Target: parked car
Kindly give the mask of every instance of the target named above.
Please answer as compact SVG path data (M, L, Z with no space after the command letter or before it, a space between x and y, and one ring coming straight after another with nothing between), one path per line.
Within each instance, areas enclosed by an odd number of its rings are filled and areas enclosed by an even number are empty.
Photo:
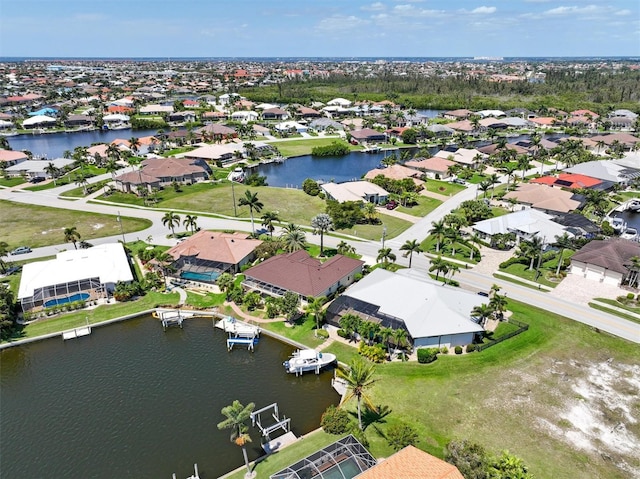
M30 179L29 182L35 184L35 183L39 183L45 181L45 178L43 177L34 177Z
M395 200L390 200L386 205L386 209L391 210L395 209L398 205L398 201L397 203Z
M460 178L455 178L451 181L454 183L462 185L466 185L466 181L464 179Z
M11 255L16 255L29 253L32 251L30 247L24 246L22 246L15 249L10 252Z

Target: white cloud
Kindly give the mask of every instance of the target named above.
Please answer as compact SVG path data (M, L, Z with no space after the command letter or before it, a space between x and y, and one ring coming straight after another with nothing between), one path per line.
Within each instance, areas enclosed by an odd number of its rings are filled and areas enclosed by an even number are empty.
M378 11L385 10L386 6L382 3L380 2L376 2L369 5L362 6L361 9L367 11Z
M490 7L486 6L482 6L476 8L469 13L476 14L491 14L496 12L496 7L492 6Z
M416 8L415 6L407 4L401 4L403 5L398 5L393 8L393 13L397 16L425 17L441 17L447 14L446 12L441 10L435 10Z
M557 15L557 16L573 14L581 14L596 13L601 8L593 4L582 7L574 6L562 6L551 9L544 12L545 15Z
M333 16L320 20L317 26L318 30L329 31L347 30L360 27L369 24L369 21L355 16L333 15Z
M623 16L630 15L632 12L630 10L626 9L622 10L620 10L616 12L615 11L615 15L619 16Z

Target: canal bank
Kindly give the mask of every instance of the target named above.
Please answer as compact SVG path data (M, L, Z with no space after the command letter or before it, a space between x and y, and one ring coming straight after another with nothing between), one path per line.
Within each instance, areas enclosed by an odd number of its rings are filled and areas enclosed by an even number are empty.
M290 417L293 431L299 436L317 428L321 413L331 404L338 404L339 398L330 386L331 372L294 378L283 371L282 363L294 351L289 340L284 344L266 335L262 337L254 353L240 349L227 352L223 333L214 330L210 319L188 319L183 329L173 328L163 332L159 321L148 316L118 323L109 328L97 328L90 336L68 341L52 338L1 351L3 365L2 386L2 429L7 448L3 447L3 473L28 473L32 477L170 477L172 473L186 477L197 462L203 479L220 476L242 464L242 453L228 440L228 431L218 431L215 424L223 419L219 409L237 399L243 403L254 402L258 408L277 401L283 414ZM262 455L258 431L250 430L253 440L250 455L253 460ZM31 444L27 452L20 444Z

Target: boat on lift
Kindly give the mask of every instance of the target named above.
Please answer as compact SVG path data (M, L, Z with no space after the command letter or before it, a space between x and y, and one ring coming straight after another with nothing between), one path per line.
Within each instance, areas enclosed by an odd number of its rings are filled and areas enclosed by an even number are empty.
M322 368L336 361L336 355L331 353L325 353L310 349L301 349L292 354L292 356L286 361L283 364L287 373L292 373L298 375L308 371L315 371L317 375Z

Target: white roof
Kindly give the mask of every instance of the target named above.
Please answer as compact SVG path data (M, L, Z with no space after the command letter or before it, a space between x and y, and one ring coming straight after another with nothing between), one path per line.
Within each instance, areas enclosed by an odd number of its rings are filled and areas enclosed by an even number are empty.
M380 312L403 320L412 338L424 338L484 331L482 327L470 319L473 308L483 303L483 298L475 294L452 287L445 286L408 269L396 274L382 269L376 269L346 290L344 295L378 306Z
M285 121L287 122L282 122L275 125L275 128L281 131L285 130L294 129L298 131L307 131L307 126L295 121Z
M603 180L615 182L622 182L629 178L626 174L626 168L620 165L618 165L609 160L597 160L577 164L577 165L563 170L566 172L580 174Z
M122 281L132 281L133 277L125 251L120 243L111 243L95 246L87 249L71 250L61 252L52 260L28 263L23 266L22 275L18 295L19 299L32 297L36 289L58 284L64 284L90 278L98 277L102 284L115 283Z
M329 195L339 202L350 201L361 201L367 196L371 195L388 196L388 192L379 186L367 181L353 181L355 182L335 183L325 183L321 185L321 188Z
M231 155L236 151L242 151L243 147L242 145L235 143L230 143L226 144L206 145L184 154L185 157L194 158L202 158L210 160L217 160L227 155Z
M476 149L459 148L457 151L453 152L442 150L438 151L434 156L446 159L450 159L455 162L470 165L474 163L474 159L478 154L481 158L485 158L488 156L480 152Z
M11 172L24 172L36 174L40 173L44 175L45 170L51 162L56 168L63 168L74 163L74 159L58 158L57 159L47 160L29 160L23 161L15 165L5 168L6 171Z
M336 98L327 102L327 105L337 105L341 106L346 107L350 106L352 103L351 101L343 98Z
M121 114L108 114L110 115L105 115L103 118L104 121L129 121L130 119L131 118L127 115Z
M1 120L0 121L0 126L4 127L13 126L13 123L9 121Z
M565 228L561 225L552 221L552 216L534 209L527 209L501 216L480 221L473 226L473 229L489 235L502 234L506 234L512 232L526 236L537 236L545 240L546 244L554 242L556 236L560 236L566 232Z
M27 126L45 123L55 123L56 119L50 117L45 115L38 115L25 120L22 123L23 126Z
M170 113L174 112L174 109L172 105L145 105L147 106L140 107L140 113Z
M482 110L477 112L477 114L483 117L493 116L494 117L506 116L506 115L503 111L499 110Z

